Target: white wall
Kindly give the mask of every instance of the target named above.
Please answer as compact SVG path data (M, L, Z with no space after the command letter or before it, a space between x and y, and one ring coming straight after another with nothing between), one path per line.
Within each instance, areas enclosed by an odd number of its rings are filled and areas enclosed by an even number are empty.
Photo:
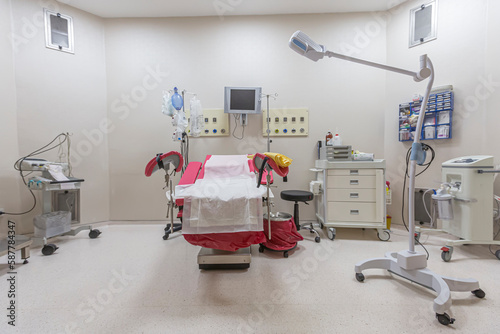
M453 84L455 93L455 109L453 117L453 138L449 140L424 141L435 149L437 155L432 167L416 180L417 187L437 187L441 178L441 164L445 161L460 156L480 154L492 155L496 157L495 163L499 164L498 133L499 116L496 111L500 95L498 90L500 79L498 63L498 25L495 21L499 11L498 4L493 1L439 0L437 39L413 48L408 48L409 10L420 5L419 1L409 1L395 9L397 14L392 16L387 28L387 60L389 64L411 69L417 69L419 56L427 53L434 65L436 74L434 86ZM413 93L424 93L426 82L417 84L407 77L394 74L388 76L385 121L385 154L388 164L388 177L393 187L393 204L387 208L395 222L401 222L401 195L404 170L404 157L411 143L398 143L398 103L410 101ZM491 75L495 83L494 92L490 93L481 82L488 81Z
M19 179L17 174L12 167L18 156L16 104L16 95L14 71L14 62L11 44L8 38L0 38L0 99L2 106L0 109L0 123L2 127L0 134L0 207L10 212L18 212L19 208ZM11 32L11 9L9 0L0 0L0 37L10 36ZM7 230L7 218L10 218L17 222L13 217L2 216L0 219L0 237L6 234Z
M111 220L160 220L165 218L165 199L161 172L148 179L143 174L146 163L157 153L180 149L170 138L173 131L170 118L161 114L161 91L175 86L198 94L204 108L223 108L223 86L262 86L264 93L279 93L278 99L271 102L271 107L305 107L309 109L310 119L309 137L305 138L273 139L271 150L285 154L294 159L287 184L277 179L275 194L286 189L309 189L309 182L315 175L308 169L314 166L316 141L323 139L329 128L333 131L338 127L345 143L365 152L374 152L377 157L383 157L385 81L386 72L336 60L328 59L315 63L290 51L287 42L294 31L301 29L318 41L339 51L335 46L342 44L343 48L362 58L385 62L385 28L379 24L373 27L373 16L368 13L355 14L295 15L244 17L177 18L159 19L106 19L106 51L109 116L115 126L109 135L111 194ZM261 133L262 116L249 116L250 124L242 141L229 137L204 139L192 138L190 142L190 161L203 161L206 154L240 154L266 151L266 143ZM155 80L150 80L147 68L168 72L155 87ZM314 219L313 205L301 207L303 219ZM291 212L293 204L277 200L275 210ZM365 29L369 29L370 38L364 38ZM131 98L128 106L121 99ZM366 26L372 20L372 26Z
M12 16L13 28L12 35L16 41L14 49L15 73L15 83L17 102L17 124L12 111L7 114L10 118L3 128L9 128L13 137L17 132L19 149L15 148L17 139L8 142L14 152L10 153L8 166L2 166L2 172L9 174L11 185L2 188L2 192L19 191L14 185L18 183L19 178L17 174L13 175L11 165L17 158L45 145L61 132L72 132L73 175L86 179L81 194L82 198L81 209L83 223L109 220L109 174L107 141L105 136L100 137L96 135L94 129L98 129L100 121L106 118L106 75L104 47L104 29L103 20L95 16L55 2L47 1L43 2L23 0L12 1ZM73 17L75 34L75 51L74 55L45 48L42 2L51 8ZM32 232L32 217L42 211L39 206L32 214L23 216L20 233ZM24 186L21 189L22 201L19 209L26 210L32 206L32 197ZM56 150L39 156L49 160L58 160L58 155ZM94 134L94 143L86 137ZM11 78L13 66L7 73Z

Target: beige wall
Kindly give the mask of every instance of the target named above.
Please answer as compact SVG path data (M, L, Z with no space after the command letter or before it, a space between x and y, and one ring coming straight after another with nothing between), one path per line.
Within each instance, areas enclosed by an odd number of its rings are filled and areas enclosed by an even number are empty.
M0 99L2 106L0 109L0 124L2 128L0 132L0 207L11 212L16 212L20 209L19 202L19 187L20 187L18 175L12 167L18 156L17 128L16 105L16 95L14 69L13 51L9 39L3 37L10 36L11 30L11 16L10 1L6 0L0 0L0 37L0 74ZM17 222L17 218L2 216L0 219L0 236L5 235L7 231L7 220L10 218Z
M262 86L264 93L279 93L277 100L271 102L271 107L305 107L309 109L310 119L309 137L305 138L273 139L271 150L285 154L294 159L287 184L277 179L275 194L286 189L309 189L309 182L315 175L308 170L314 166L316 141L324 138L327 131L338 128L345 143L363 151L375 153L377 157L383 157L385 72L337 60L328 59L315 63L294 53L288 46L288 39L299 28L336 51L335 45L343 44L344 49L357 52L357 56L385 63L385 27L367 27L367 22L374 19L371 14L329 14L325 15L298 15L210 18L126 19L106 20L106 47L109 117L116 126L109 135L111 183L111 220L156 220L165 218L165 199L161 172L148 179L143 175L146 164L156 153L179 149L179 145L171 140L173 130L170 118L161 114L161 92L175 86L198 94L204 108L223 108L223 86ZM190 142L190 161L203 161L206 154L242 154L266 151L266 142L262 136L262 116L251 115L244 139L240 141L232 137L214 138L192 138ZM145 78L149 86L155 84L154 80L148 81L148 68L168 72L158 85L141 93ZM278 199L275 210L291 212L293 204ZM301 208L303 219L314 219L313 206ZM120 100L131 95L130 107ZM365 29L369 29L370 39L364 40ZM235 125L232 119L231 131Z
M416 183L417 187L438 187L441 176L441 164L445 161L460 156L486 154L495 156L495 163L499 164L498 133L499 115L496 111L496 106L500 96L498 89L500 82L498 62L498 41L496 37L498 32L498 23L494 23L499 9L495 1L482 0L473 2L464 0L440 0L438 14L438 36L435 40L413 48L408 48L409 10L421 4L416 1L411 1L398 7L387 28L387 57L388 63L406 68L418 68L418 59L421 54L427 54L433 61L436 76L434 86L453 85L455 93L455 109L453 117L453 138L449 140L424 141L436 150L436 158L431 168L424 174L418 177ZM393 203L387 210L393 217L393 222L401 222L401 195L404 170L404 157L411 143L398 143L398 103L410 101L413 93L424 93L426 82L416 84L406 77L389 74L387 82L387 92L385 122L385 152L388 165L388 177L393 187ZM483 83L491 78L496 83L491 94ZM498 181L496 187L498 193Z
M61 132L72 132L73 175L86 179L81 194L82 198L81 209L83 223L109 220L109 180L108 147L106 137L95 135L94 129L98 129L101 121L106 119L106 74L104 48L104 29L103 20L95 16L55 2L45 1L12 0L12 35L16 41L14 48L14 59L15 75L15 86L17 93L17 120L10 114L11 118L5 127L12 129L11 150L18 145L8 160L8 165L2 168L2 173L8 173L12 185L2 188L2 193L16 191L19 178L18 174L13 174L11 165L17 158L45 145ZM45 45L42 2L51 8L73 17L75 34L75 55L47 49ZM32 232L32 217L42 211L39 206L30 214L22 217L20 233ZM21 205L17 208L25 210L32 205L31 196L25 187L21 187ZM52 161L58 159L57 149L39 156Z
M427 52L436 67L436 85L453 84L456 92L453 140L430 142L437 154L434 164L427 173L417 179L417 186L437 186L442 162L457 156L475 154L497 155L499 114L494 111L500 99L496 83L487 98L476 98L477 91L485 92L481 82L500 78L498 60L500 52L496 38L498 2L492 1L439 0L438 39L414 48L408 49L408 11L420 3L411 1L382 14L374 13L207 18L129 19L103 19L54 2L64 13L74 17L76 54L69 55L44 48L43 29L39 21L41 10L39 2L23 0L13 1L0 0L0 33L9 35L11 16L14 36L23 37L13 51L5 39L1 40L0 59L3 109L0 114L4 128L0 145L2 154L0 208L20 210L30 205L31 199L10 166L17 158L45 144L59 133L68 131L73 133L74 174L86 179L82 193L82 212L84 222L107 220L163 220L164 216L163 176L159 174L148 179L143 174L145 165L156 153L180 149L171 139L171 120L160 112L162 90L175 86L198 94L204 108L223 108L223 87L227 85L262 86L265 93L279 93L278 99L271 102L271 107L307 107L310 112L310 134L307 138L273 139L271 149L294 158L288 184L277 179L275 193L287 189L308 189L308 183L315 176L308 170L314 165L316 141L322 139L327 131L338 128L346 144L387 160L388 177L393 187L393 204L388 208L394 222L400 222L401 189L404 171L403 158L409 145L397 141L397 106L425 88L425 83L415 83L407 77L333 59L315 63L297 55L287 47L287 41L294 31L300 29L335 51L408 69L418 68L418 56ZM244 139L240 141L231 137L191 140L190 161L202 161L206 154L242 154L266 150L266 143L261 134L261 116L250 116ZM314 219L312 206L302 206L302 219ZM276 210L292 211L292 204L277 199ZM32 215L22 220L23 231L30 231ZM43 156L49 159L58 159L54 152Z

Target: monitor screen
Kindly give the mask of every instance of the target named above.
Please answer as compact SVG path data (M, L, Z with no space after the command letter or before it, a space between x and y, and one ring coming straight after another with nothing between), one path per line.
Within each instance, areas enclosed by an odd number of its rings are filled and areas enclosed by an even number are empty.
M247 89L234 89L231 90L230 103L230 110L246 110L251 111L255 110L255 90Z
M247 114L257 114L261 113L261 103L260 96L262 91L261 87L225 87L224 113Z

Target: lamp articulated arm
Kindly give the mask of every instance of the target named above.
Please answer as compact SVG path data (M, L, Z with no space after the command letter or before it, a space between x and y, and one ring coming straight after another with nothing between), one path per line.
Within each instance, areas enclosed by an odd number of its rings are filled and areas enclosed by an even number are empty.
M414 81L419 82L425 79L429 78L429 80L417 122L410 160L409 187L409 253L415 253L414 246L414 234L415 230L414 221L414 205L413 201L415 185L416 169L417 164L421 165L425 162L426 156L425 152L422 148L420 141L422 127L425 113L430 93L434 79L434 70L431 60L425 55L420 56L420 67L418 72L414 72L386 65L360 59L328 51L325 46L315 42L307 35L301 31L296 31L289 40L289 46L298 53L316 62L325 56L342 59L360 64L406 75L413 77Z

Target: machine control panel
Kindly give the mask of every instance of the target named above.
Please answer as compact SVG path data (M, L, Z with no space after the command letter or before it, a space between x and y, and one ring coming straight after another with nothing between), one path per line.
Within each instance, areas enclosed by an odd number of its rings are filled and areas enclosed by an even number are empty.
M464 167L471 168L493 168L494 162L493 156L479 155L474 156L468 156L458 157L447 161L442 164L442 167L447 168L445 167L456 168Z
M452 162L453 163L472 163L476 161L477 161L477 159L467 158L462 158L464 159L459 159Z

